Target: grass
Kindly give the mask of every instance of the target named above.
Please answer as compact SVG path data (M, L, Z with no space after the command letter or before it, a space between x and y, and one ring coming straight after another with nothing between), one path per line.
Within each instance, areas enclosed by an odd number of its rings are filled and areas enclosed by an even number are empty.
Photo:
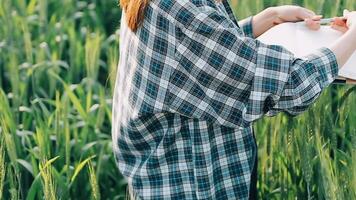
M125 181L117 169L111 146L111 101L118 60L120 39L118 32L120 12L115 1L88 0L84 1L65 0L61 1L47 0L0 0L0 167L0 199L125 199L127 190ZM306 113L294 119L284 115L260 120L255 126L259 148L259 196L264 199L356 199L356 112L356 104L355 87L334 85L322 94L318 102ZM356 0L230 0L240 19L261 10L265 7L284 4L293 4L304 5L327 17L341 14L342 8L356 9Z

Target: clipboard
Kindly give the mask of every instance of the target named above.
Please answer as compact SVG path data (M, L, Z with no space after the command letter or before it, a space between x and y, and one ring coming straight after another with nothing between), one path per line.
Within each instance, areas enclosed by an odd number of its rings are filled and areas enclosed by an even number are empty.
M256 39L266 44L279 45L284 47L293 53L298 57L303 57L308 55L312 53L316 50L322 47L327 47L335 41L342 36L342 33L332 29L330 26L321 26L320 30L316 31L310 30L303 21L302 23L285 23L275 26ZM339 76L334 82L334 84L347 84L356 85L356 50L355 52L348 61L339 71Z

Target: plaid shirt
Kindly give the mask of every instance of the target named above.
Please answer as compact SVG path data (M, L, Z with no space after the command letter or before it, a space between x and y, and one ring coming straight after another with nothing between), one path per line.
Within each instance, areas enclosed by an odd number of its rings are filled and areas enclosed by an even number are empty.
M253 38L251 18L239 25L226 1L219 3L214 0L153 0L145 12L145 20L136 33L131 32L126 25L125 14L122 19L119 68L114 96L113 117L113 146L119 168L138 198L147 199L248 199L251 175L257 150L252 131L252 122L266 115L274 115L281 111L295 115L304 111L337 76L338 67L335 55L327 48L320 49L313 54L303 58L297 58L283 47L264 44Z

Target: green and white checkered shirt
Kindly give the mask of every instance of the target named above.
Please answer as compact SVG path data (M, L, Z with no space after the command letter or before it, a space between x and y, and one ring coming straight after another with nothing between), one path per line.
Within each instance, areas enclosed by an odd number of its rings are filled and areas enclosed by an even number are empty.
M335 55L327 48L320 49L313 54L303 58L298 58L281 46L266 45L253 38L251 19L239 26L227 1L219 3L214 0L153 0L146 9L144 22L135 34L129 30L123 14L121 29L120 60L114 97L113 116L113 144L118 166L137 196L142 199L248 199L252 171L257 150L252 131L252 123L265 115L274 115L282 111L295 115L304 111L337 76L338 67Z

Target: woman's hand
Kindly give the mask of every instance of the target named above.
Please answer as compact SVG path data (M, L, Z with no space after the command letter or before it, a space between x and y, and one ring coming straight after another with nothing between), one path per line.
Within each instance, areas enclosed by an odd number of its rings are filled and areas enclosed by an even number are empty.
M272 7L268 8L260 13L259 13L253 17L253 25L254 37L258 37L271 28L276 25L287 22L291 22L306 21L307 26L311 29L316 30L320 29L320 20L322 16L315 15L313 11L297 6L281 6L279 7Z
M340 67L344 65L350 57L356 50L356 36L355 38L356 32L356 12L350 12L346 10L344 12L344 17L340 18L335 18L334 22L332 23L332 27L337 30L339 30L345 33L341 38L332 45L330 49L334 52L337 58Z
M270 8L275 12L276 19L275 17L274 24L276 25L287 22L292 22L305 21L308 27L313 30L318 30L320 27L320 20L323 16L317 15L312 11L302 7L296 6L280 6L278 7L274 7Z
M344 17L338 17L334 18L334 22L331 25L332 28L334 29L342 32L345 33L351 28L355 28L356 30L356 12L351 12L347 10L344 10Z

